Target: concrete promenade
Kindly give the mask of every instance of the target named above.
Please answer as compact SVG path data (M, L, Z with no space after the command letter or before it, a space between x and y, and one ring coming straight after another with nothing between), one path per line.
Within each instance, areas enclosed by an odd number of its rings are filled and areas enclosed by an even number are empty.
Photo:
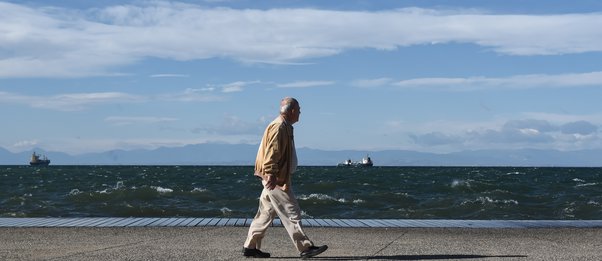
M322 260L602 260L602 229L595 220L582 225L575 223L551 222L544 226L516 226L512 227L470 226L475 221L455 221L457 226L439 227L411 226L383 226L381 221L379 226L308 226L305 230L316 244L329 244L329 251L313 259ZM156 220L158 226L122 226L124 221L141 223L143 219L134 220L124 219L110 221L115 225L97 226L103 223L98 219L86 226L75 226L91 219L54 219L55 225L58 220L71 226L54 226L50 219L46 225L18 226L17 220L31 222L42 220L0 219L0 260L244 260L241 254L242 244L247 232L246 222L230 221L218 225L221 220L213 224L202 226L187 226L197 221ZM278 225L270 229L263 243L263 250L271 253L274 260L294 260L299 258L284 229ZM161 224L176 224L173 226L161 226Z

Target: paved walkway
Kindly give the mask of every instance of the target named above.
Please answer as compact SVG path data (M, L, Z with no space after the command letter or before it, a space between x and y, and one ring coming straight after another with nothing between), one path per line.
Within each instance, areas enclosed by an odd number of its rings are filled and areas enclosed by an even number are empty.
M596 228L449 228L393 228L309 227L304 229L316 244L329 244L329 250L316 258L318 260L488 260L602 260L602 228ZM247 232L247 227L224 226L184 227L158 227L0 227L0 260L221 260L243 260L241 253L242 244ZM299 256L284 229L279 226L268 229L268 234L263 243L263 251L271 252L274 260L297 260Z

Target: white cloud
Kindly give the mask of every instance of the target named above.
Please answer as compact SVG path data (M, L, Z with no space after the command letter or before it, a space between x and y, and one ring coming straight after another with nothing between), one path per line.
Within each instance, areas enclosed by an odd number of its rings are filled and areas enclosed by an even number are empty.
M575 122L570 122L565 124L561 126L561 132L564 134L576 134L581 135L583 136L592 134L598 131L598 126L586 121L577 121Z
M336 82L332 81L297 81L299 82L294 82L282 84L277 84L277 87L282 88L305 88L312 87L325 86L332 85Z
M236 82L225 84L220 88L222 88L222 92L227 93L235 92L239 92L243 91L245 87L250 85L260 83L259 81L238 81Z
M23 104L35 108L50 109L62 111L77 111L82 110L90 106L98 104L103 104L127 102L136 102L145 101L144 97L118 92L77 93L62 94L44 97L45 96L30 96L4 92L0 92L0 101L8 103Z
M178 120L177 118L161 117L137 117L115 116L111 116L106 118L105 117L105 121L112 124L117 125L121 125L144 124L150 124L170 122L176 121Z
M554 126L549 122L544 120L528 119L524 119L522 120L510 120L505 123L502 127L503 130L519 130L524 133L538 133L549 132L558 130L558 127Z
M0 91L0 102L25 105L33 108L48 109L62 111L79 111L87 109L92 106L106 104L139 102L160 101L193 102L214 102L225 101L224 97L212 94L216 89L213 87L195 89L189 88L180 92L150 96L144 96L119 92L104 92L82 93L70 93L45 96L25 95Z
M154 74L149 76L152 78L184 78L189 77L189 75L183 74Z
M23 148L31 148L39 144L39 141L37 140L22 140L24 141L20 141L12 145L13 148L18 148L16 149Z
M222 101L226 98L213 94L212 93L217 89L214 87L207 87L205 88L188 88L181 92L174 93L170 94L164 94L157 97L158 100L166 101L189 102L213 102Z
M271 63L296 63L310 58L330 56L352 49L394 50L405 46L443 43L471 43L508 55L551 55L602 51L602 35L598 33L602 23L602 13L543 15L513 15L478 13L474 11L443 11L413 8L368 12L307 9L251 9L207 8L199 5L162 1L149 1L131 5L119 5L98 9L82 10L31 7L9 3L0 3L0 11L12 14L0 17L0 47L5 51L0 62L0 77L75 77L110 74L117 66L132 64L148 57L181 61L225 57L247 62L259 61Z
M231 92L242 92L243 90L242 86L238 85L232 85L228 86L224 86L222 89L222 92L228 93Z
M473 123L467 122L430 122L419 124L404 124L411 140L417 147L414 149L425 151L453 151L483 149L516 149L531 148L546 149L569 150L598 148L602 142L602 137L598 135L600 122L580 121L571 121L557 120L553 122L542 119L523 119L519 120L511 120ZM581 118L585 116L574 116L567 115L562 119ZM391 127L398 125L393 121L387 125ZM433 133L433 129L441 130Z
M595 124L602 125L602 113L592 114L577 115L573 114L560 114L554 113L532 112L526 112L522 113L523 117L530 118L538 119L547 121L556 125L560 125L565 124L570 122L583 121L587 121Z
M240 85L227 85L229 86L225 86L222 88L222 92L226 93L239 92L243 91L243 87Z
M552 75L544 74L518 75L507 77L501 77L497 78L489 77L448 78L419 78L400 81L392 85L405 88L443 88L456 91L462 91L486 89L497 88L537 88L541 87L550 88L558 88L592 86L598 86L602 85L602 72L591 72L587 73L577 73Z

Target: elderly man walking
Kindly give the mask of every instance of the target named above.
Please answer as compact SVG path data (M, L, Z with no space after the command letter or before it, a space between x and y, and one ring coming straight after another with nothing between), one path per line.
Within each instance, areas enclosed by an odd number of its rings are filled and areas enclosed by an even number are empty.
M280 102L280 115L267 126L258 150L255 165L255 176L261 178L263 189L259 201L258 211L249 229L247 238L244 244L243 255L247 257L264 258L269 258L270 254L260 250L262 240L267 229L273 221L277 214L302 258L312 257L322 253L327 250L327 246L315 246L302 229L300 207L293 193L291 185L291 178L297 166L297 157L295 149L293 131L293 124L299 121L300 107L297 100L288 96Z

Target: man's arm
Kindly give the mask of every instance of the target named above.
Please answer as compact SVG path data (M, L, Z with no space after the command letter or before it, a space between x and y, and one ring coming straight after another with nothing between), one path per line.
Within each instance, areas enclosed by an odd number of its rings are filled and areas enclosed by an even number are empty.
M280 168L279 164L282 156L283 134L285 133L280 129L281 125L273 125L267 133L268 136L266 140L267 142L267 147L265 151L263 167L264 173L267 178L265 187L272 191L276 186L277 182L277 178L279 174Z

